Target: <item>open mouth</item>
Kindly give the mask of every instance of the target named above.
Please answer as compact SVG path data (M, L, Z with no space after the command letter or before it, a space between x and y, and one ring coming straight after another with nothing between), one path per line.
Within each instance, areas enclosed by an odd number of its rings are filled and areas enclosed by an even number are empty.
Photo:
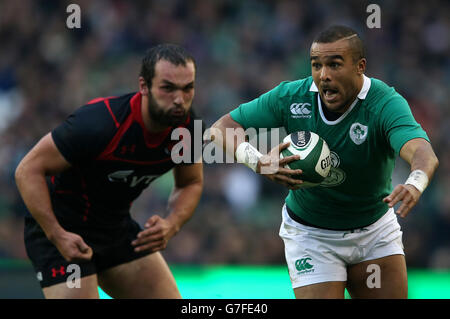
M185 112L186 113L184 109L175 109L171 111L171 115L175 117L181 117L185 116Z
M338 94L338 90L332 89L330 89L326 88L328 89L323 89L323 97L327 102L331 102L335 100Z

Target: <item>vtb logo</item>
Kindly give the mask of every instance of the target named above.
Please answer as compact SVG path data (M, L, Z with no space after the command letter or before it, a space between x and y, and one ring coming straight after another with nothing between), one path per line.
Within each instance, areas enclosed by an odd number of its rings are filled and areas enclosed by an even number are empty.
M304 258L296 260L295 265L296 269L299 271L309 270L309 269L313 268L313 265L312 265L307 262L312 260L312 259L308 257L309 258Z
M111 173L107 176L109 181L112 182L118 182L129 183L130 187L134 187L138 185L139 183L143 182L147 185L159 176L160 175L154 175L134 176L131 175L134 173L134 170L121 170L123 171L118 171Z

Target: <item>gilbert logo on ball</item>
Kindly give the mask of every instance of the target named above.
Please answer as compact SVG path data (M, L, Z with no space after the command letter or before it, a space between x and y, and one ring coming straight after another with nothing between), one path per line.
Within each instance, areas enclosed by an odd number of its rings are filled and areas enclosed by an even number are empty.
M285 166L291 169L301 169L303 173L295 177L305 181L302 185L304 187L310 187L319 185L328 175L331 167L331 162L330 151L328 145L320 136L313 132L307 131L299 131L290 134L284 138L283 142L290 142L289 147L283 150L280 154L280 158L282 158L293 155L299 155L301 160L293 161Z

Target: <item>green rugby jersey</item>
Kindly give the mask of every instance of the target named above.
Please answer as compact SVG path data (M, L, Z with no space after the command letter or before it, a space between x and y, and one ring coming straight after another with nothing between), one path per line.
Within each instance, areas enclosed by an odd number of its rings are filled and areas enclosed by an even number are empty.
M391 87L379 80L364 76L364 84L357 98L348 110L336 120L328 121L323 114L320 96L311 76L301 80L285 82L252 101L242 104L230 113L231 117L246 129L250 127L257 128L269 128L284 127L288 134L300 130L308 130L316 133L326 141L331 151L332 167L328 176L320 186L292 191L291 189L286 199L286 205L303 220L319 227L335 229L351 229L363 227L376 221L389 209L382 199L393 191L391 177L395 164L395 160L404 144L414 138L423 138L429 141L427 134L415 120L406 100Z

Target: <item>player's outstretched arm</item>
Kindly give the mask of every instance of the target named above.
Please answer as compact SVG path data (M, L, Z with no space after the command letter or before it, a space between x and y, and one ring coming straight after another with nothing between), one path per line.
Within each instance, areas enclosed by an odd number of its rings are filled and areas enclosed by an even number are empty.
M242 143L246 141L245 132L242 126L237 122L233 120L229 114L226 114L223 116L213 124L210 130L211 134L211 140L217 145L223 149L229 155L235 158L235 154L238 146Z
M132 242L132 245L135 246L135 251L139 251L148 250L157 251L165 249L168 242L192 216L200 200L203 188L203 163L196 163L191 165L179 165L175 167L173 171L175 184L168 201L168 216L165 218L155 215L149 218L145 225L145 229L137 235L137 239Z
M42 138L22 160L19 164L15 172L15 178L18 189L23 199L25 204L34 218L39 224L50 241L52 241L62 254L68 261L89 259L92 255L92 251L78 235L67 232L60 226L54 214L51 203L48 187L46 181L46 176L56 174L69 168L70 164L64 158L57 148L52 138L50 133Z
M409 141L404 145L400 151L400 157L411 165L411 173L404 184L397 185L389 196L385 197L383 201L388 203L389 207L392 207L399 202L403 202L402 203L396 213L405 218L409 212L417 203L422 193L425 189L432 178L436 169L437 169L439 162L434 152L430 143L424 139L420 138L416 138Z
M293 170L284 167L288 163L300 158L296 155L286 157L280 160L279 155L281 151L289 146L289 143L282 143L273 148L269 153L264 155L259 153L256 149L246 142L246 138L244 130L242 126L231 118L230 114L226 114L213 124L211 131L211 138L216 145L223 148L226 153L252 169L257 173L261 174L273 181L285 186L290 189L298 189L303 182L301 180L293 178L291 175L298 175L303 172L300 170Z

